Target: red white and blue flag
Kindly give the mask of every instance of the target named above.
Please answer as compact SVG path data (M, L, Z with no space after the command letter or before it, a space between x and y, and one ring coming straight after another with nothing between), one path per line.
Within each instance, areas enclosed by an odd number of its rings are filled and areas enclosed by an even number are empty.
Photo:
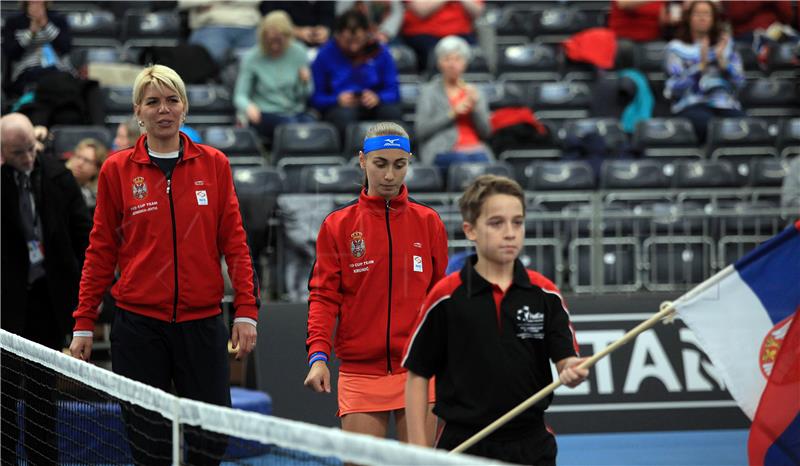
M747 416L752 420L748 448L750 465L800 465L800 316L800 272L800 219L795 223L717 275L715 280L685 295L675 303L678 313L694 334L725 382L729 392Z

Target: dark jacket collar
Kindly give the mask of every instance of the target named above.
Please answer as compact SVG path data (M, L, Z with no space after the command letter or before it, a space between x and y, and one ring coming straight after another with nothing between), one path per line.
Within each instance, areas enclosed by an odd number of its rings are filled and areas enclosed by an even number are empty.
M387 205L387 201L381 196L371 196L367 195L367 190L363 188L359 197L359 205L364 207L371 213L383 216L385 213ZM389 202L390 215L397 215L406 209L409 203L408 192L405 184L403 184L398 195L391 199Z
M185 133L179 131L183 153L180 160L188 160L203 155L203 152L198 145L193 142ZM137 140L130 157L131 160L138 163L146 164L150 164L150 158L146 146L146 133Z
M472 255L467 258L463 267L460 273L461 281L467 288L468 295L473 296L485 292L491 292L492 284L479 274L474 267L478 259L477 255ZM527 271L520 260L516 259L514 265L513 277L511 286L526 288L532 288L533 286L530 281Z

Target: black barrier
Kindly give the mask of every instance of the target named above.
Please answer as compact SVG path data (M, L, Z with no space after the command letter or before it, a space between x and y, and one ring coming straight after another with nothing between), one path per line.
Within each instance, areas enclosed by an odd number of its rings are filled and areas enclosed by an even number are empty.
M576 389L560 388L548 412L547 420L557 433L618 432L629 431L744 428L750 423L724 388L724 384L704 353L698 348L694 336L679 320L672 324L659 324L597 364L593 369L589 380ZM258 387L272 395L274 415L329 426L337 426L335 388L336 367L331 367L335 391L329 395L312 393L302 385L307 369L304 344L307 307L303 304L267 304L262 310L259 325L259 344L256 362ZM587 355L595 353L656 312L662 300L678 298L675 294L655 293L592 296L582 295L566 296L582 354Z

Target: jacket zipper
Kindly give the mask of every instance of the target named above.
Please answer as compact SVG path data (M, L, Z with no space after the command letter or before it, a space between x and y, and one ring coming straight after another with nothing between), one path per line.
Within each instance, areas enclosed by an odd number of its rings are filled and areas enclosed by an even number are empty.
M389 374L392 374L391 354L390 339L391 331L392 287L392 274L393 266L392 243L392 239L389 220L390 206L390 201L386 200L385 216L388 239L389 261L388 291L387 314L386 346L387 369Z
M171 187L171 178L172 172L167 179L167 187L166 191L169 199L171 220L172 224L173 259L174 271L174 291L173 306L172 323L176 322L177 315L178 295L179 290L178 287L178 265L177 242L177 237L174 205Z

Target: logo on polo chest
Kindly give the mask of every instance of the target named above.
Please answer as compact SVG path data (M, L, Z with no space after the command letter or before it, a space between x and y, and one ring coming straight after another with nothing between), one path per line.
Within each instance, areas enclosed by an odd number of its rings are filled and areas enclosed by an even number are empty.
M364 256L365 252L365 243L362 232L356 231L351 234L351 242L350 247L353 257L358 258Z
M518 338L525 339L531 338L538 339L544 339L544 315L540 312L532 312L529 307L529 306L525 305L516 311L515 321L516 335Z
M134 199L141 200L145 199L147 197L148 193L147 185L146 185L144 177L139 176L132 179L132 192Z

